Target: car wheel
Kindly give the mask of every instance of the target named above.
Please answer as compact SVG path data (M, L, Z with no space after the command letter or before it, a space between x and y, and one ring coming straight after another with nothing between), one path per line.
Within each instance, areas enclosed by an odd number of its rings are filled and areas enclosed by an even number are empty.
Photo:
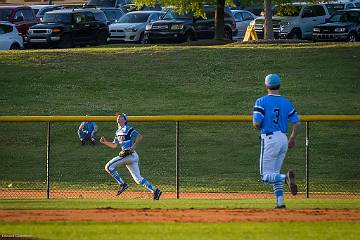
M348 36L348 42L356 42L357 41L357 37L355 33L354 32L350 32Z
M9 51L10 50L19 50L20 49L20 45L17 43L13 43L10 47Z
M107 42L108 35L105 31L101 31L97 36L96 41L96 45L105 45Z
M143 31L140 35L138 42L138 43L143 44L147 43L146 42L146 40L144 38L144 33Z
M73 46L73 41L71 36L72 35L66 34L62 36L60 41L58 45L61 48L72 48Z
M232 40L232 32L228 30L225 30L224 32L224 36L225 40Z
M289 39L300 40L301 38L301 33L300 31L295 29L296 30L292 30L290 34L288 36Z
M193 34L189 31L187 33L186 31L184 38L184 42L187 42L188 43L194 40L194 38Z

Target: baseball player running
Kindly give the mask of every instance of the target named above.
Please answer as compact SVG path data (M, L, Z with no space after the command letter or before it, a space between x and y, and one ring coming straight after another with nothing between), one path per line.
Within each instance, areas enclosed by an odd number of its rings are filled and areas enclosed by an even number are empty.
M256 100L253 112L253 126L261 132L260 174L262 181L267 184L272 184L276 201L276 208L285 208L283 192L283 181L288 185L292 195L296 195L298 190L295 181L295 173L289 170L286 175L280 173L281 168L288 149L294 147L296 143L296 138L300 125L300 120L296 111L292 103L284 97L280 95L280 90L281 78L276 74L268 74L265 79L265 84L268 94ZM288 140L286 133L288 130L288 121L293 124L291 134Z
M121 150L118 156L117 156L112 159L106 164L105 169L118 183L120 185L116 195L119 195L126 190L128 186L120 176L116 169L115 170L116 166L126 166L131 174L135 182L143 186L153 193L153 199L158 201L162 193L159 189L154 187L148 180L144 178L140 175L140 171L138 163L139 161L139 156L135 150L142 139L142 135L135 130L134 128L127 124L128 123L128 119L127 115L123 113L120 114L116 113L117 119L118 128L115 134L114 142L110 142L103 136L101 137L100 142L110 148L115 149L120 146Z

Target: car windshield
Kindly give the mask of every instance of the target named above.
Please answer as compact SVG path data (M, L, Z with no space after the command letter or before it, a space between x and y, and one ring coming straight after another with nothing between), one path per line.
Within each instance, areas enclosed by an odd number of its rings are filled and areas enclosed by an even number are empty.
M120 18L119 23L143 23L147 21L150 14L151 13L138 13L134 12L134 13L125 14L124 16Z
M326 6L328 10L329 14L331 14L338 10L343 10L345 6L345 4L326 4Z
M44 14L43 23L71 23L71 14L57 13L53 13L49 12Z
M301 10L301 6L297 5L281 5L276 7L274 12L273 15L276 16L297 16L299 15Z
M40 9L34 9L33 7L33 11L35 15L39 12Z
M8 21L10 17L11 13L11 9L0 9L0 21Z
M359 13L357 12L336 12L326 21L329 22L358 22L359 17Z
M115 7L116 0L90 0L86 3L89 5L93 5L101 7ZM132 4L133 2L133 0L118 0L117 3L117 4L122 6L128 4Z
M175 11L170 9L166 13L162 18L164 20L181 19L190 19L192 18L191 14L180 14Z

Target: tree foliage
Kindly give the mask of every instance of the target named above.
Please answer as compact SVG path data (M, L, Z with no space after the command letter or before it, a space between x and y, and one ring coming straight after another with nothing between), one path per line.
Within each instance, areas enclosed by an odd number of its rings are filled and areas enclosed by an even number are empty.
M170 7L170 6L174 8L174 10L180 13L187 13L192 12L195 16L207 18L203 9L204 4L205 5L216 5L217 1L218 0L210 0L206 1L202 0L135 0L135 4L139 7L146 5L147 6L153 6L157 4L159 4L166 8L166 7ZM235 1L231 0L225 0L225 4L233 5Z

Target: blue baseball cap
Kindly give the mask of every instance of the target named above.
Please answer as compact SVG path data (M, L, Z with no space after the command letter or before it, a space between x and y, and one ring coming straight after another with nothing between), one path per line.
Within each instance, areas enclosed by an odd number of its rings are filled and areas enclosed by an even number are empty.
M121 113L121 116L125 119L123 120L128 121L128 118L126 114L125 113Z
M265 77L265 85L268 87L273 87L280 86L281 82L280 76L276 74L270 74Z

